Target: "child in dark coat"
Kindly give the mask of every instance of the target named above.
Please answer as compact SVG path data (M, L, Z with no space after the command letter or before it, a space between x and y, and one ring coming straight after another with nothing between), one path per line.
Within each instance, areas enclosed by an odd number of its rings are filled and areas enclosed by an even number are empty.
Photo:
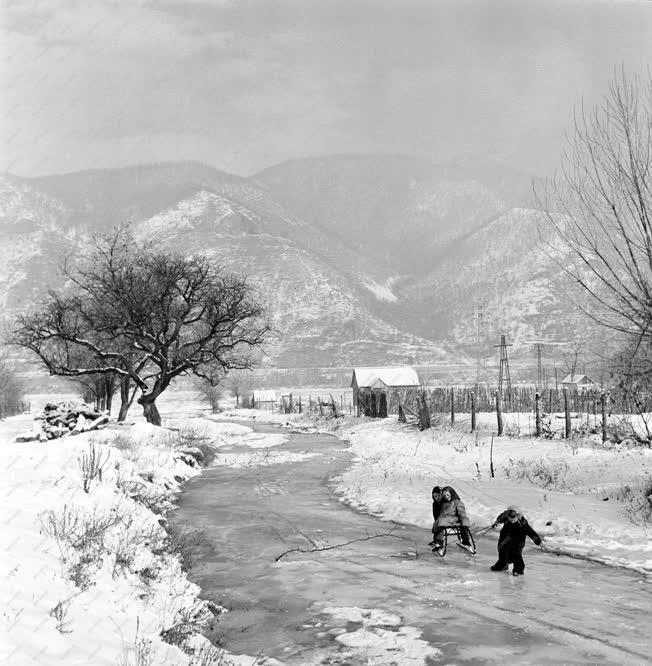
M499 536L498 547L498 561L491 567L491 571L503 571L508 569L508 564L513 562L513 576L523 575L525 567L522 552L525 544L526 536L530 537L537 546L541 545L542 539L530 525L517 507L511 505L497 517L493 525L495 528L499 523L503 525Z
M433 502L433 514L434 522L432 530L433 532L433 540L430 545L435 549L443 547L443 538L446 527L460 527L460 534L463 545L471 546L469 536L469 521L466 514L465 507L459 496L453 488L449 486L445 487L441 490L436 485L432 492Z

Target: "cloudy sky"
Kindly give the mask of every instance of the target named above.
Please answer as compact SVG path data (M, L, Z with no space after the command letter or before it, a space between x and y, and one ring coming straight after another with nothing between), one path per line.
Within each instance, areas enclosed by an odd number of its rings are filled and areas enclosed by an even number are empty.
M286 159L335 153L399 153L425 156L437 162L474 159L495 160L542 175L555 167L574 104L594 104L604 93L616 66L643 73L652 61L652 2L616 0L441 0L4 0L2 11L2 169L26 176L157 161L195 159L244 176Z

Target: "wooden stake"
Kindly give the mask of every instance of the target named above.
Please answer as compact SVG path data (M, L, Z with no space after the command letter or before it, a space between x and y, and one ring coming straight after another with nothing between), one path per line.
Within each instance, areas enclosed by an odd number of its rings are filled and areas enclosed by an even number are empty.
M473 391L470 393L471 409L471 432L476 431L476 422L475 399L475 394Z
M494 436L492 433L492 436L490 448L490 472L491 478L495 477L494 471L493 458L493 444Z
M607 418L606 399L606 393L602 391L601 396L601 400L602 422L602 441L606 442L608 438Z
M451 388L450 402L451 422L452 426L455 422L455 414L454 393L454 389Z
M565 420L565 438L569 439L571 436L571 425L570 410L568 398L568 390L565 386L563 389L564 400Z
M541 426L540 403L540 396L539 392L536 392L535 397L535 421L536 437L540 437L541 433Z
M496 407L497 418L498 436L501 436L503 433L503 424L501 406L501 398L500 393L498 390L495 395Z

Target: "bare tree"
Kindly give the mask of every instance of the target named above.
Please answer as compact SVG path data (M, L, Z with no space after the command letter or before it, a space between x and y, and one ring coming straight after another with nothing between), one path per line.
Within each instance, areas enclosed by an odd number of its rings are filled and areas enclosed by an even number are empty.
M112 407L112 401L119 385L119 380L117 375L113 373L99 373L93 375L92 374L71 378L73 382L77 384L81 387L83 400L88 403L92 402L98 410L102 411L107 410L110 414Z
M225 375L224 371L221 366L215 366L213 367L207 367L204 372L203 376L197 377L196 384L200 397L204 399L209 403L212 413L217 413L219 410L219 404L222 398L224 390L222 385Z
M0 417L9 416L20 412L24 407L24 386L17 374L6 352L0 350Z
M226 381L227 385L236 399L236 406L240 407L240 397L248 391L252 387L253 383L251 372L247 370L236 370L230 372L227 376Z
M85 260L63 269L73 286L72 293L51 292L41 307L34 313L20 316L11 342L36 352L51 373L75 377L100 373L112 373L129 379L140 392L138 401L148 422L159 425L161 421L155 401L175 378L191 373L204 378L217 366L223 370L248 368L252 364L250 349L262 346L271 330L264 318L264 310L245 278L222 272L203 257L190 257L162 252L148 245L142 245L123 228L110 236L97 239ZM89 356L88 365L80 367L79 358L82 351Z
M589 298L587 304L578 304L586 314L600 324L622 333L648 347L652 342L652 77L628 77L623 70L616 74L601 105L589 112L582 109L575 115L573 128L563 155L561 172L535 193L546 220L554 232L549 247L558 264Z

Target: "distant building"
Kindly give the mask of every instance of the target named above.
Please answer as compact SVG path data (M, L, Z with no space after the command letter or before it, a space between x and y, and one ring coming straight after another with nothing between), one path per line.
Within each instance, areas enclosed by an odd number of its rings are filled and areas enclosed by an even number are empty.
M573 374L571 373L561 381L562 388L565 388L571 391L581 392L599 388L599 385L584 374Z
M411 402L416 398L418 389L420 385L419 378L415 370L407 366L399 366L397 367L370 367L354 368L352 374L351 385L353 392L353 404L358 415L362 414L368 416L384 418L389 414L398 413L399 403Z
M255 409L268 410L272 411L275 407L276 401L275 390L255 390L252 392L251 403L251 407Z

